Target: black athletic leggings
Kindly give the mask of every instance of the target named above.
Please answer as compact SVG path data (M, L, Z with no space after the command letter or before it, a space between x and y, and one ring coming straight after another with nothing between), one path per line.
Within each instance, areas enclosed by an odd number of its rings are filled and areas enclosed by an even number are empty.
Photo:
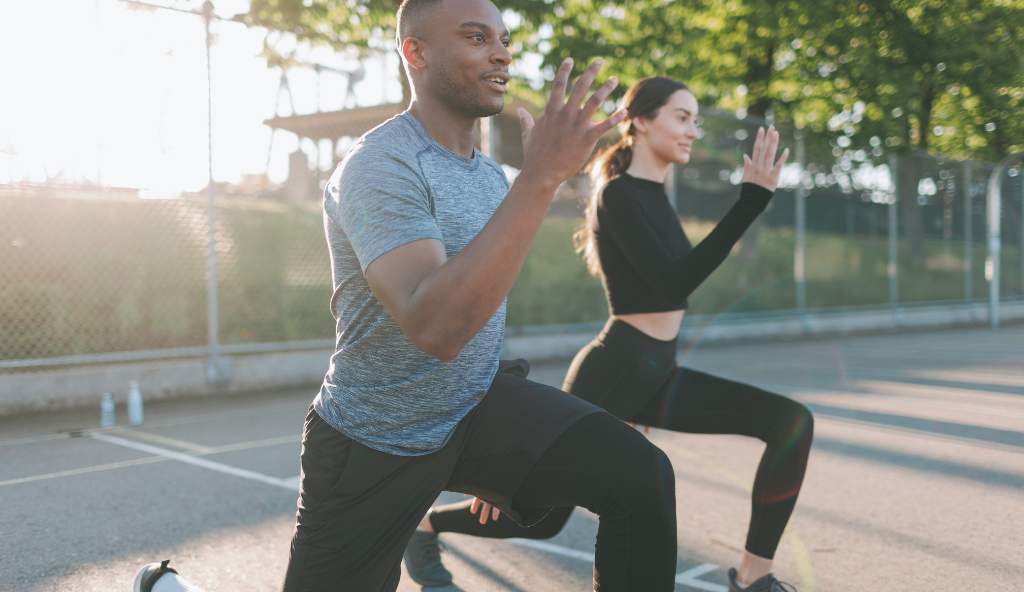
M757 438L766 443L753 486L751 515L746 544L747 551L761 557L773 558L801 488L813 435L813 417L805 406L785 397L747 385L676 366L676 342L654 339L622 321L610 320L600 335L578 353L570 367L564 390L605 408L623 420L685 433L738 434ZM524 529L503 516L483 526L468 510L471 500L435 508L429 516L436 532L454 532L492 538L551 538L561 531L573 508L558 508L537 525Z

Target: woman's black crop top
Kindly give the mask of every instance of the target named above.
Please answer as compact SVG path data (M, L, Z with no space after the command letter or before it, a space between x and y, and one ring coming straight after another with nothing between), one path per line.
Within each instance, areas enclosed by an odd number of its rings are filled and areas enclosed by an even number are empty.
M595 245L602 273L602 281L612 314L622 314L673 311L686 308L688 296L722 263L741 236L768 204L774 192L756 184L744 183L738 200L711 233L694 248L688 240L668 199L661 183L623 174L608 182L598 197L594 230Z

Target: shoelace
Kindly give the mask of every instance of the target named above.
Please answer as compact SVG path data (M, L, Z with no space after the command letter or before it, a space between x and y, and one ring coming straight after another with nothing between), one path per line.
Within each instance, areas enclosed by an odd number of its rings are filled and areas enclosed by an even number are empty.
M775 579L770 589L770 592L798 592L797 588L792 584Z

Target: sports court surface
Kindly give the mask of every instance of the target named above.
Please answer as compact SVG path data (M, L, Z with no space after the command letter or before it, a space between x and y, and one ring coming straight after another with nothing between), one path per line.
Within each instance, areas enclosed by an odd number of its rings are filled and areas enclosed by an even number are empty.
M803 591L1021 590L1024 565L1024 325L997 330L973 329L836 339L693 348L679 356L682 363L788 394L810 405L816 415L816 436L803 493L778 555L777 574ZM98 430L98 409L0 419L0 591L129 591L133 574L144 563L169 557L180 572L212 592L279 590L293 524L300 425L314 389L213 399L148 403L143 427ZM749 490L762 445L740 437L673 434L652 430L650 437L669 454L675 467L679 529L678 591L725 591L725 570L739 556L749 511ZM459 587L433 590L558 592L588 590L596 522L594 515L578 509L566 530L550 541L498 541L443 534L446 561ZM535 366L530 378L559 385L568 362ZM405 575L399 590L421 590Z

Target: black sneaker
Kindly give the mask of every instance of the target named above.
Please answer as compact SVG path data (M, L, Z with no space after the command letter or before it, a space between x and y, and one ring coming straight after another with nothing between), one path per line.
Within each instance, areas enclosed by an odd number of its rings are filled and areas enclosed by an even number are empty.
M196 587L177 575L177 571L168 567L169 560L158 562L150 563L142 567L135 577L132 589L133 592L154 592L157 581L165 577L169 579L160 583L160 591L200 592L199 588Z
M737 581L737 570L731 567L728 572L729 586L729 592L797 592L797 589L791 584L779 581L772 574L768 574L756 580L747 587L741 587Z
M415 582L424 587L450 586L453 582L452 574L443 566L440 556L440 545L437 534L416 530L406 547L403 560L409 574Z

